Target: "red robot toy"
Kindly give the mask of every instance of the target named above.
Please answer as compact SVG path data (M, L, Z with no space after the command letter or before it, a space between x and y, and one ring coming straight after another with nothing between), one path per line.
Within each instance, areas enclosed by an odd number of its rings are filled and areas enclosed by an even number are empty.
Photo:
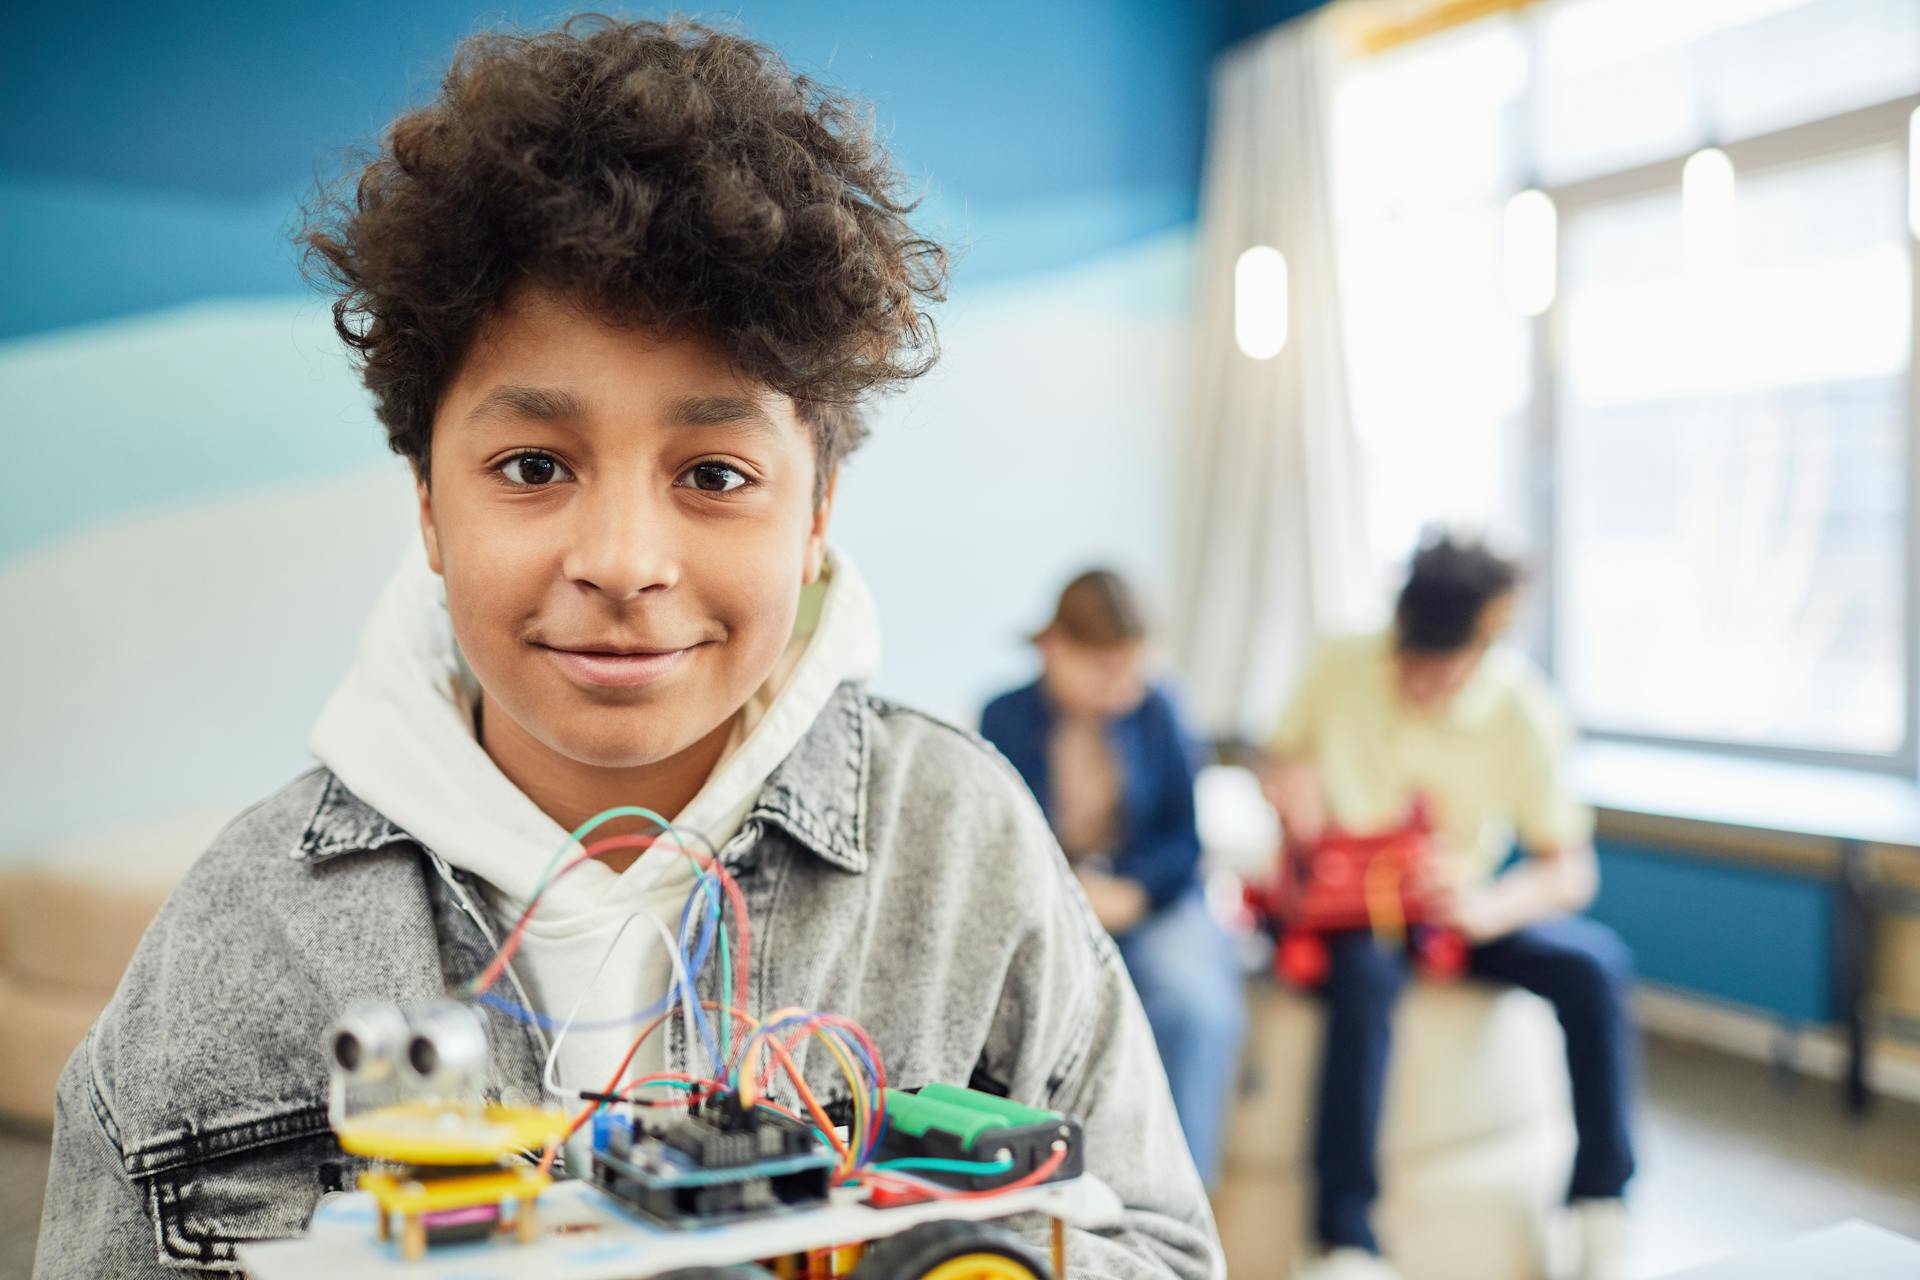
M1465 970L1467 943L1458 931L1432 922L1436 913L1423 868L1434 848L1428 807L1424 797L1416 797L1404 822L1387 831L1361 835L1330 827L1312 849L1282 855L1277 874L1266 886L1248 886L1249 905L1275 936L1274 971L1278 979L1301 988L1317 987L1326 977L1329 963L1326 934L1370 929L1379 940L1409 945L1423 974L1450 980Z

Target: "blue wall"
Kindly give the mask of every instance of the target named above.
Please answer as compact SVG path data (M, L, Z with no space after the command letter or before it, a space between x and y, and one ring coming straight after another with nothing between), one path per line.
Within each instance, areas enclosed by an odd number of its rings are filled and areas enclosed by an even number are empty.
M299 287L287 234L315 178L337 172L349 148L371 141L397 112L430 96L458 38L504 21L545 26L551 9L522 4L483 9L466 2L209 3L21 6L0 49L0 217L0 339L202 297L282 293ZM1210 61L1243 6L1219 0L1189 5L1147 0L983 0L967 5L905 5L884 0L747 1L720 18L781 50L795 66L872 100L908 171L929 186L932 221L971 249L960 269L978 279L1064 266L1191 220L1195 209Z
M0 229L0 393L15 401L5 432L16 443L41 418L46 373L9 366L21 339L209 300L306 297L291 239L303 203L401 110L430 98L460 37L505 24L548 25L551 9L517 3L491 9L440 0L395 5L353 0L323 5L210 0L192 5L27 6L11 17L0 54ZM1229 21L1227 0L1176 6L1152 0L986 0L970 5L903 5L882 0L748 2L716 19L779 48L795 66L874 102L880 127L927 198L923 223L959 249L954 294L1097 260L1189 225L1195 216L1210 62ZM174 424L115 405L78 406L97 465L87 486L46 487L0 509L0 562L119 514L368 466L381 452L375 431L284 432L263 447L257 413L205 414L202 400L179 390L161 399L211 426L192 454ZM178 367L178 353L156 350L152 359L122 370L86 353L69 362L81 377L150 385L157 367Z

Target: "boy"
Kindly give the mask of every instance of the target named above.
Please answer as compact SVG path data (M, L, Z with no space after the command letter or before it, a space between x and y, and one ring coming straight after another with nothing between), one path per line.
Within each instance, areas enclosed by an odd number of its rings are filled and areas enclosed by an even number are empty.
M435 103L398 119L349 200L320 213L303 238L340 295L335 320L417 485L422 543L381 597L355 662L309 740L322 764L234 821L167 902L113 1000L64 1072L36 1274L47 1279L231 1270L239 1244L299 1233L322 1192L351 1185L356 1172L327 1129L322 1029L354 1000L439 997L480 970L570 829L614 804L642 804L709 838L742 888L755 928L749 1012L799 1006L849 1015L873 1033L895 1083L966 1082L1081 1116L1090 1167L1116 1187L1127 1211L1110 1232L1074 1234L1075 1271L1117 1277L1211 1275L1213 1231L1137 998L1020 781L973 738L859 691L877 651L871 607L851 565L825 544L840 461L861 437L857 401L928 367L945 259L907 224L893 169L847 102L792 74L763 46L696 26L590 19L532 36L485 34L464 43ZM562 1087L603 1088L632 1030L589 1030L652 1003L668 988L668 965L643 918L676 922L691 885L682 858L631 854L581 866L546 894L506 986L517 999L584 1030L558 1039L491 1009L491 1097L535 1101L548 1069ZM634 1069L691 1071L699 1048L672 1034ZM816 1088L831 1096L829 1063L801 1059Z
M1040 802L1101 923L1112 933L1148 1015L1194 1163L1209 1186L1218 1179L1222 1130L1238 1064L1246 1009L1234 943L1208 912L1202 881L1194 794L1197 753L1169 692L1149 677L1146 615L1128 581L1108 569L1079 574L1063 591L1051 622L1033 638L1041 660L1040 679L995 698L983 711L980 731L1014 765Z
M1568 1189L1580 1235L1582 1280L1619 1280L1624 1262L1623 1191L1634 1167L1628 1124L1638 1044L1626 1010L1630 961L1623 943L1605 927L1578 916L1598 887L1590 814L1569 791L1563 764L1569 734L1561 707L1544 681L1520 655L1495 647L1513 617L1518 568L1478 544L1439 537L1420 547L1399 597L1391 634L1330 641L1314 656L1272 741L1268 787L1289 849L1311 848L1329 823L1360 833L1401 823L1415 794L1425 796L1434 822L1441 890L1450 923L1468 938L1471 975L1532 990L1553 1003L1565 1035L1579 1145ZM1368 1214L1377 1189L1375 1144L1387 1064L1391 1009L1407 974L1406 956L1358 933L1333 939L1314 1154L1317 1183L1316 1233L1326 1252L1310 1273L1318 1280L1389 1280L1395 1273L1379 1257ZM1516 838L1529 857L1506 874L1495 874Z

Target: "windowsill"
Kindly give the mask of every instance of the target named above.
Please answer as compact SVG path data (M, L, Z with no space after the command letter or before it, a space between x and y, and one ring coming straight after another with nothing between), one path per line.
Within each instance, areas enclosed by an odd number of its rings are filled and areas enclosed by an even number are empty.
M1599 811L1654 817L1731 828L1920 849L1920 785L1899 777L1833 767L1753 759L1678 748L1589 740L1574 751L1574 781L1583 796Z

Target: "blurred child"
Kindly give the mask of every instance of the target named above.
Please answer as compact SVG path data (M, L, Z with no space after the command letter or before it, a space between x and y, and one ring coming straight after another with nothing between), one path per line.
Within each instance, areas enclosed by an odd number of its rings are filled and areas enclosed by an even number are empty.
M1468 939L1471 975L1532 990L1553 1003L1564 1030L1579 1143L1568 1194L1582 1237L1582 1280L1619 1280L1624 1254L1622 1195L1633 1169L1628 1117L1638 1044L1626 1009L1630 960L1622 941L1603 926L1578 916L1598 887L1589 811L1570 792L1565 766L1571 731L1558 699L1524 657L1496 645L1514 615L1518 568L1477 544L1442 538L1426 541L1413 559L1390 632L1327 642L1312 659L1271 741L1267 785L1289 850L1310 849L1329 823L1355 833L1390 828L1402 821L1416 792L1425 796L1434 826L1442 917ZM1406 956L1361 933L1332 938L1327 1024L1314 1151L1318 1187L1316 1280L1383 1278L1395 1274L1380 1258L1368 1214L1377 1193L1376 1146L1393 1004L1407 976ZM1496 875L1516 840L1528 856L1515 868Z
M1217 1176L1221 1128L1245 1022L1239 970L1230 940L1208 912L1199 878L1199 846L1194 807L1195 750L1167 692L1148 678L1144 616L1128 583L1110 571L1094 570L1072 580L1061 596L1054 618L1034 639L1043 663L1039 680L996 698L983 713L981 732L1009 758L1038 798L1098 917L1113 935L1144 1003L1194 1161L1210 1185Z

